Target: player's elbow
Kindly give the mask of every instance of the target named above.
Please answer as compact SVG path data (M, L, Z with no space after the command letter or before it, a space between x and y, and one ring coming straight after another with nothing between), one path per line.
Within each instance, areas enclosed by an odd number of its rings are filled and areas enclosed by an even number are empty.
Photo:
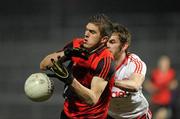
M40 69L43 70L44 69L41 63L40 65Z
M46 67L42 61L40 64L40 69L42 70L46 70Z

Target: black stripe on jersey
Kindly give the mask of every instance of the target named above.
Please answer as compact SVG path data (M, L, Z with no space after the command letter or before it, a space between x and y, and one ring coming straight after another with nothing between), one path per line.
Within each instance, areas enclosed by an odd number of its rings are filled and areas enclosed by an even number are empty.
M112 79L110 78L114 75L115 71L115 64L113 59L109 57L105 58L104 58L100 60L97 67L96 68L94 73L95 75L104 79L107 80Z
M102 75L103 79L104 78L106 77L108 72L110 68L110 64L111 62L110 58L105 58L105 61L103 70L101 71ZM101 75L101 74L99 75L100 77Z

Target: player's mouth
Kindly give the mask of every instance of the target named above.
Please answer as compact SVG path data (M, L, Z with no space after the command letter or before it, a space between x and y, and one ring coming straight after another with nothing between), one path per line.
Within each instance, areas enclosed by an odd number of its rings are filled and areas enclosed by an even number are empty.
M84 44L88 42L87 41L89 40L85 39L83 41Z

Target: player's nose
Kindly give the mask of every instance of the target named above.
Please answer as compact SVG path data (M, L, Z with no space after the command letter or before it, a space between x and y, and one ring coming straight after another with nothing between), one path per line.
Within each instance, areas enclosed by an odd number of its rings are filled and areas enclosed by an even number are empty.
M108 49L110 46L109 42L106 42L108 43L106 44Z
M86 29L84 36L85 34L85 38L88 38L89 37L89 33Z

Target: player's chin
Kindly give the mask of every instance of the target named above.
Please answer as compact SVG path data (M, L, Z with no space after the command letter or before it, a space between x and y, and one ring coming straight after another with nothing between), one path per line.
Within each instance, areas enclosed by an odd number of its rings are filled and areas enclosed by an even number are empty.
M89 49L91 48L90 45L89 45L86 43L85 42L82 46L84 47L82 48Z
M114 56L114 52L109 48L108 49Z

